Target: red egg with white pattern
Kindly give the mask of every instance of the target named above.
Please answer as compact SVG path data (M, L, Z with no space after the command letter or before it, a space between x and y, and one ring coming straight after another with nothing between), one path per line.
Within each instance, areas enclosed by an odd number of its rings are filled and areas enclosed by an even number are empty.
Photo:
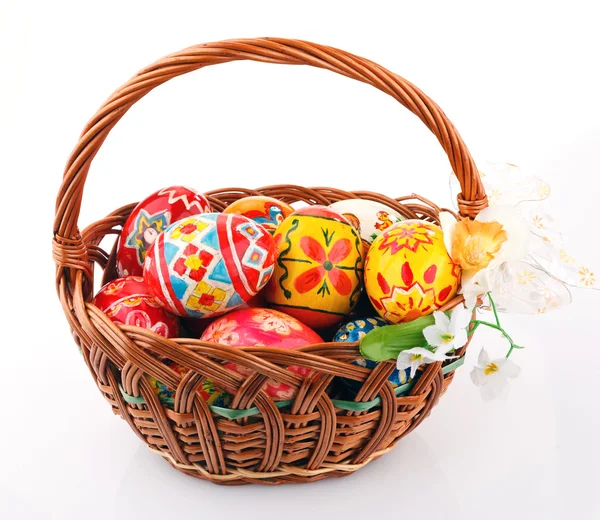
M144 266L144 278L153 296L169 311L182 317L208 318L220 315L242 306L249 301L266 285L272 274L275 260L275 244L272 236L261 226L249 218L240 215L216 213L209 213L183 219L174 223L161 233L148 251Z
M201 336L201 340L231 346L265 346L283 349L291 349L306 345L322 343L322 338L310 328L291 316L273 309L259 308L246 308L232 312L213 321ZM284 400L293 398L296 393L296 389L286 384L270 379L265 384L263 389L275 400ZM238 373L245 375L250 375L252 370L237 364L227 363L226 367ZM306 377L310 374L310 369L296 366L291 366L286 369Z
M174 222L187 217L207 213L211 211L209 202L203 195L189 188L181 186L171 186L160 190L150 195L136 206L124 224L119 241L117 252L117 271L120 277L130 275L141 276L143 271L143 265L148 250L158 235Z
M129 276L122 278L116 279L103 286L94 298L93 303L115 323L137 326L150 330L166 338L178 337L180 324L178 318L164 309L152 296L142 277Z

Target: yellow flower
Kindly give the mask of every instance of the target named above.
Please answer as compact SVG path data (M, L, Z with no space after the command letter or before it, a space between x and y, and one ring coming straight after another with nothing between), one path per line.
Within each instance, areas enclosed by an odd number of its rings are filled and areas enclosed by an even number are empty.
M517 273L517 278L518 284L522 285L526 285L534 280L536 277L534 273L526 270L525 270L521 273Z
M550 192L550 188L548 184L542 181L538 181L536 187L536 194L539 200L545 199L549 196Z
M466 271L476 272L487 267L501 249L502 245L508 239L507 234L502 225L496 221L484 222L466 219L457 222L452 238L452 258L457 263Z
M581 283L589 287L593 286L596 282L594 273L589 270L589 269L585 267L581 267L578 273L581 277Z

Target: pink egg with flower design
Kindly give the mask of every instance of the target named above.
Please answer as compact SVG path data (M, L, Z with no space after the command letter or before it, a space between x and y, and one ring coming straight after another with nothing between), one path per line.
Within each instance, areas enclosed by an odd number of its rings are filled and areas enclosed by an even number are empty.
M147 329L167 338L178 337L180 324L178 318L164 309L152 296L142 277L129 276L114 280L103 286L94 298L93 303L115 323L137 326Z
M284 349L291 349L306 345L322 343L322 338L310 328L291 316L273 309L259 308L244 308L230 313L213 321L201 336L201 340L231 346L265 346ZM272 397L277 400L292 399L297 391L288 385L271 379L265 383L264 390ZM237 364L227 363L226 367L238 373L249 376L253 371ZM290 365L289 370L305 377L310 373L309 369Z
M161 232L174 222L187 217L207 213L211 211L209 202L203 195L183 186L171 186L162 189L150 195L136 206L125 222L119 241L117 252L117 271L120 276L134 275L141 276L147 251Z

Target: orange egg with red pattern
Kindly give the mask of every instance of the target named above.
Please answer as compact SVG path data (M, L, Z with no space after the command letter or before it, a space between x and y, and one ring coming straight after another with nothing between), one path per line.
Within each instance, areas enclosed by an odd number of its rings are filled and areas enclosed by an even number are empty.
M264 227L272 236L278 227L285 218L294 212L294 208L288 204L273 198L264 196L248 196L233 202L222 211L226 214L230 213L242 215L253 220Z
M373 241L368 253L365 265L365 285L370 301L381 317L390 323L406 322L432 313L451 299L457 292L460 279L460 267L453 262L444 245L443 232L437 225L421 220L408 220L394 224Z

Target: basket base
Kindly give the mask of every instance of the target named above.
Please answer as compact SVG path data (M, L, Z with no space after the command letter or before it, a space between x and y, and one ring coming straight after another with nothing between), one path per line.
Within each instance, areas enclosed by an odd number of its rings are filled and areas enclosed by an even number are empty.
M393 445L375 453L361 464L328 464L324 467L314 470L310 470L293 466L283 466L275 472L258 472L249 470L239 469L225 475L211 474L198 465L185 465L177 463L170 454L151 448L149 450L160 455L175 469L192 477L209 481L215 484L229 486L236 486L250 484L273 485L306 483L315 482L329 478L342 478L350 475L372 461L392 450Z

